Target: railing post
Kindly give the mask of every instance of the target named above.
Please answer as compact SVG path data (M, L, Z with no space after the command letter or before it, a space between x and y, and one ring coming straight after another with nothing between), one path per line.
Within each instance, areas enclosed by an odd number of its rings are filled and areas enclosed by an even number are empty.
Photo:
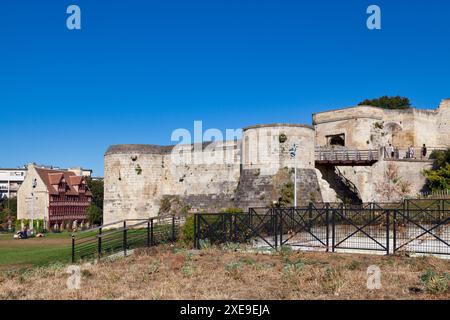
M147 223L147 247L150 247L151 245L151 239L150 230L151 226L150 224L150 220L148 220Z
M279 223L277 219L277 225L279 225L280 244L280 248L281 247L283 246L283 210L280 210L279 213ZM291 209L294 211L295 211L295 208Z
M196 241L196 245L197 249L200 249L200 245L201 231L201 215L199 214L197 214L197 236L198 234Z
M102 229L100 226L98 233L98 249L97 247L98 251L98 258L101 258L102 254Z
M72 263L76 262L75 261L75 236L76 235L72 234Z
M409 200L407 199L405 199L404 202L406 210L405 214L407 218L408 222L410 219ZM404 217L404 221L405 223L405 219Z
M233 218L233 214L230 214L229 217L229 224L230 228L229 233L230 242L234 242L233 235L234 235Z
M387 210L386 215L386 254L389 255L390 253L390 245L389 247L390 241L390 210Z
M123 246L124 256L128 255L127 254L127 229L126 220L124 220L123 225L124 230L123 231Z
M152 217L150 220L150 245L153 246L154 246L155 242L154 241L154 220Z
M196 245L197 233L197 215L198 214L194 213L194 232L193 230L194 234L193 233L194 240L193 238L194 242L194 249L198 249Z
M335 252L335 210L332 210L331 213L332 232L332 252Z
M175 223L175 216L172 216L172 242L175 242L176 238L176 234L175 229L176 228Z
M394 209L393 216L393 253L395 254L397 246L397 210Z
M222 232L222 242L225 243L227 242L226 227L225 215L223 212L221 215Z
M278 246L278 242L277 227L277 213L274 209L274 211L272 211L272 223L274 234L275 248L277 251Z

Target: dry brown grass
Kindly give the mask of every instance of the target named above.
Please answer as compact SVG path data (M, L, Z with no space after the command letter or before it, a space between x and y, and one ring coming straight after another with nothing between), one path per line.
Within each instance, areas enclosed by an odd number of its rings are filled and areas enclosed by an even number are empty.
M449 270L450 262L434 258L412 258L406 257L292 252L269 254L237 252L212 249L200 251L182 250L171 247L158 247L151 250L142 250L131 256L113 261L103 261L95 265L82 265L82 281L80 290L67 290L66 285L67 277L66 266L59 264L44 268L37 268L24 272L3 272L0 276L0 299L450 299L450 293L447 285L443 290L435 291L420 280L420 276L431 269L438 274L444 274ZM382 288L378 290L368 290L366 286L367 279L366 270L369 265L378 265L382 272Z

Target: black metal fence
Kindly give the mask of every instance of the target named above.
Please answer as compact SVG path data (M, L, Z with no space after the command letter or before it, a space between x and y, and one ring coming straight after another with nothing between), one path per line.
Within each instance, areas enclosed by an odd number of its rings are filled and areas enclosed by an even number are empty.
M181 219L174 217L166 217L162 218L140 219L129 219L111 223L92 229L72 234L72 262L88 259L99 258L110 255L115 253L122 252L126 255L128 250L143 247L149 247L164 243L174 242L177 239L180 227Z
M307 207L293 208L251 208L248 213L200 213L195 215L195 248L201 248L201 242L207 240L214 244L233 242L250 244L257 248L269 248L276 249L287 245L304 250L342 252L359 252L374 251L388 254L400 252L440 254L450 254L450 213L449 200L429 200L425 202L408 200L403 203L389 204L376 203L357 205L329 204L311 204Z

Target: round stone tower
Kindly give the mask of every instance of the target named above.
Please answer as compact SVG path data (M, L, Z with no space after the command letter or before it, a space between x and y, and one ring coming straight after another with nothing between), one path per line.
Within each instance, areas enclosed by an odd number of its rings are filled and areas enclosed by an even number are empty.
M289 150L297 143L297 157L296 161L297 168L314 169L314 130L311 126L295 124L278 124L272 124L251 126L243 129L242 159L243 169L259 169L262 175L272 175L277 173L280 168L289 167L294 167L295 160L291 156Z

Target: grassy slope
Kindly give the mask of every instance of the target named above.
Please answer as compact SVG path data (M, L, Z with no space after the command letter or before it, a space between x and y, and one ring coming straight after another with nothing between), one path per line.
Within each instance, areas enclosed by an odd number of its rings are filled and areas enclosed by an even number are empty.
M58 261L65 262L69 261L70 257L70 233L62 233L58 234L49 234L44 238L34 238L22 240L12 240L12 234L0 234L0 268L3 269L32 266L43 265Z

